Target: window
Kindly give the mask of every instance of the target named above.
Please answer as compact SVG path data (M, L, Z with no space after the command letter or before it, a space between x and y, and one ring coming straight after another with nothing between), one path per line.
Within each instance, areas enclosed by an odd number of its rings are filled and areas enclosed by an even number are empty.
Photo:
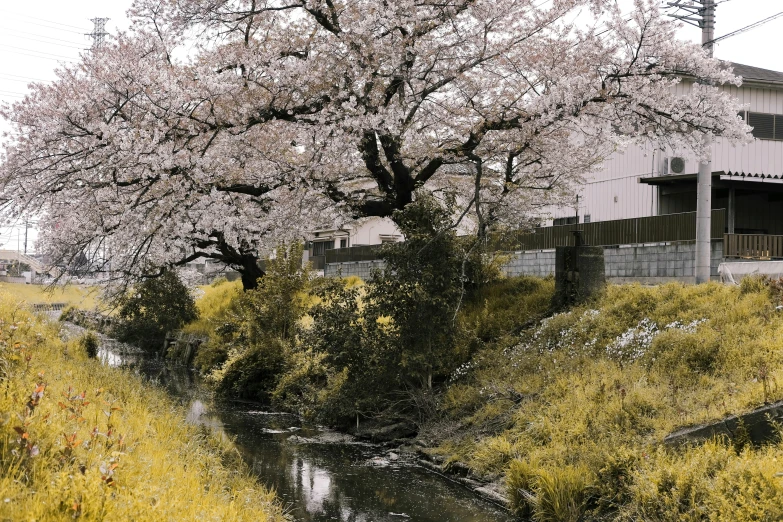
M313 242L313 256L320 256L325 255L325 250L334 249L334 240L329 241L321 241Z
M556 226L563 225L578 224L579 221L578 216L571 216L573 217L569 217L557 218L553 220L553 225Z
M590 223L591 221L591 215L589 214L585 214L583 218L583 222L586 223Z
M753 127L752 134L756 138L766 140L783 140L783 115L770 114L753 112L741 113L740 114L749 126Z
M348 240L346 239L340 239L340 248L347 248L348 246Z

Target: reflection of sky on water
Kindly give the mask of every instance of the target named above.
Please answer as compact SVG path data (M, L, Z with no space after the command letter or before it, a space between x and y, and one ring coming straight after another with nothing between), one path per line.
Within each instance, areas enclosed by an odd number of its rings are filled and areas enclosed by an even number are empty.
M299 442L316 438L322 433L321 428L304 424L295 416L260 410L257 405L237 403L216 403L197 377L183 368L169 367L162 361L140 356L139 352L103 337L98 357L109 366L127 366L164 387L172 396L180 399L185 407L187 422L205 425L234 440L239 450L261 482L274 489L296 522L394 522L412 520L419 522L508 522L512 518L496 507L479 500L467 490L419 468L397 463L382 467L371 465L386 457L383 448L365 444L304 444ZM289 440L294 434L302 438Z
M326 499L331 497L332 480L328 471L321 469L302 459L296 459L290 467L293 482L299 486L301 492L300 496L306 500L306 508L309 513L318 514L324 512L324 503Z

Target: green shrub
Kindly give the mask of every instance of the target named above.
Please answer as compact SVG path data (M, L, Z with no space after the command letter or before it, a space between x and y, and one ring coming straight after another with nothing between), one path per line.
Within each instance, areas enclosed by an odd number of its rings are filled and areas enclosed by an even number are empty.
M216 383L217 392L221 395L253 399L266 403L271 402L271 394L284 370L289 348L285 341L273 338L269 338L267 342L256 344L228 359L224 364Z
M79 338L78 342L79 346L83 349L88 358L96 358L97 356L100 343L98 338L96 334L92 331L88 331L83 335Z
M158 349L168 331L179 329L185 324L196 319L198 314L193 297L174 271L166 270L160 275L145 280L120 298L118 316L120 320L114 333L120 340L136 344L144 348Z

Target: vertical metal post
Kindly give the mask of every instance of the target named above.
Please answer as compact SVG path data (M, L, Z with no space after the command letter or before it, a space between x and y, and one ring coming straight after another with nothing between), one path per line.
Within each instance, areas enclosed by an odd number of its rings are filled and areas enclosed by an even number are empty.
M736 201L736 192L735 188L730 188L728 195L728 207L727 224L728 234L734 234L735 232Z
M711 137L705 133L703 144L710 157L700 163L698 173L697 197L696 236L695 261L695 278L697 284L708 282L710 278L711 240L711 194L712 188ZM715 5L714 0L703 0L702 31L702 43L712 58L714 45L710 42L714 39L714 19Z

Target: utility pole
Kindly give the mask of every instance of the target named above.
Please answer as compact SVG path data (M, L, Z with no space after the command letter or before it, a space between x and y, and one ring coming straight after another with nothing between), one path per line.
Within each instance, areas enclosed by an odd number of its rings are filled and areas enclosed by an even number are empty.
M695 260L694 264L696 283L704 283L710 281L711 263L711 208L712 174L711 151L712 141L710 135L704 134L703 145L709 156L707 160L702 160L699 165L697 188L696 239ZM683 0L675 0L666 4L678 9L672 17L701 28L702 32L702 46L708 51L709 57L713 57L714 49L715 9L715 0L694 0L685 4ZM681 9L686 14L677 14Z
M95 18L91 19L94 25L94 29L92 33L85 34L93 39L92 49L94 50L100 48L104 44L105 38L108 34L105 29L105 25L109 18Z

